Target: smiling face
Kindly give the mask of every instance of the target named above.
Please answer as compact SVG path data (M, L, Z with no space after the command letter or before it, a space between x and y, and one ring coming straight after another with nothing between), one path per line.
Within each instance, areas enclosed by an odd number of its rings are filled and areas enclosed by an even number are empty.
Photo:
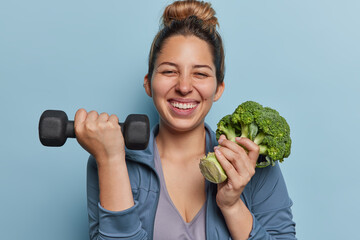
M144 83L145 89L148 95L152 97L160 116L160 126L168 127L176 131L188 131L200 126L204 123L204 119L211 107L213 102L219 99L224 89L224 83L217 84L216 77L216 72L210 48L206 42L194 36L187 36L177 35L167 39L157 58L151 80L145 75Z

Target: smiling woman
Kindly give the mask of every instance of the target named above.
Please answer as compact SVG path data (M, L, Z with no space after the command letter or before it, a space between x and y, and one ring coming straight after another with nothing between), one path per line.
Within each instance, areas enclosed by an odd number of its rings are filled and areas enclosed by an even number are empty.
M147 95L152 98L160 117L159 124L153 129L147 149L142 151L125 150L124 143L117 116L104 113L90 112L80 109L75 116L75 130L78 141L91 154L88 164L87 191L91 239L251 239L273 239L277 237L284 239L295 239L295 225L292 220L291 207L292 203L288 195L282 174L278 166L254 170L259 154L259 147L248 139L237 139L237 144L228 140L222 135L217 142L215 134L204 121L213 103L221 97L224 89L224 55L221 37L215 28L218 24L215 12L209 3L194 1L178 1L167 6L164 12L162 28L155 37L150 51L148 72L144 79L144 85ZM199 161L206 153L214 150L228 177L224 183L214 184L205 180L199 169Z
M154 72L151 79L148 78L149 74L145 77L145 88L148 95L152 97L160 116L160 128L165 127L175 128L180 131L187 131L199 127L203 130L204 126L204 119L211 107L213 102L219 99L224 89L224 82L218 84L216 80L216 72L210 48L206 42L194 36L189 36L177 35L167 39L166 43L162 46L162 52L159 54L155 64Z

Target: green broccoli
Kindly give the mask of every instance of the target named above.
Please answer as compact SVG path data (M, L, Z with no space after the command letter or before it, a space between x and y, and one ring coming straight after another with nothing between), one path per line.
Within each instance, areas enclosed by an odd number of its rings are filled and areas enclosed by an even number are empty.
M254 140L258 132L258 128L256 124L255 125L255 120L261 113L263 109L262 105L252 101L248 101L239 105L231 116L231 119L234 126L241 131L241 137L245 137Z
M236 129L234 124L233 124L231 119L232 115L226 115L218 122L217 126L216 135L218 140L220 136L221 135L223 134L227 136L227 140L228 139L232 141L235 142L235 137L239 136L240 133L241 135L241 131L240 129Z
M265 161L258 161L256 165L257 168L262 168L270 165L274 166L276 161L280 161L281 162L290 155L291 149L290 127L285 119L275 110L268 107L264 107L258 103L253 101L248 101L239 105L231 115L227 115L220 120L217 125L216 135L217 139L223 134L231 141L235 142L235 137L246 137L253 141L260 147L260 154L265 156ZM212 182L219 183L225 180L223 174L226 176L221 166L217 161L215 154L211 153L201 159L200 168L205 178ZM214 173L217 169L221 169L221 173ZM209 167L216 165L216 169L209 169ZM206 162L211 159L211 166Z

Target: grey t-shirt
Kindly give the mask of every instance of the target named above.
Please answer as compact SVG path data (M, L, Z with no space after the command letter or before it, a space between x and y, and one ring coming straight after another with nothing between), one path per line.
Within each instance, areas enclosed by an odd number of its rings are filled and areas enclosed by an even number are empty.
M190 223L185 222L173 203L167 190L162 169L161 161L155 140L154 143L154 157L155 167L160 179L160 195L157 209L155 219L153 240L197 240L206 239L205 226L205 222L206 204L204 204L200 210Z

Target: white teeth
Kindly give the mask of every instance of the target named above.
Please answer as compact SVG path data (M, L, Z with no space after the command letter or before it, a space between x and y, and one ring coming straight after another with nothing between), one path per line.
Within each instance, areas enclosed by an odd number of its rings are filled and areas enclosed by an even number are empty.
M182 109L187 109L194 108L196 105L197 104L187 103L171 102L171 105L177 108Z

